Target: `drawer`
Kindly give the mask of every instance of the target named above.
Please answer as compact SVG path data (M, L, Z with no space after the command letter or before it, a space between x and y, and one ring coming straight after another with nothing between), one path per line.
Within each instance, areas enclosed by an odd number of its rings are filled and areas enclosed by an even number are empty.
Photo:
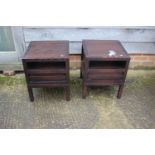
M125 73L125 69L88 69L88 73L91 74L99 74L104 73L102 74L113 73Z
M53 87L62 87L70 85L69 84L69 82L67 81L29 81L29 85L35 88L46 87L50 87L48 88Z
M93 80L108 80L119 79L123 79L124 77L125 70L123 69L89 69L88 72L88 79Z
M123 79L118 79L104 80L95 80L87 79L86 82L87 85L92 86L104 86L115 85L119 85L123 83Z
M67 80L67 77L64 75L52 75L48 76L44 75L45 76L34 75L30 75L32 76L28 76L29 80L32 81L63 81Z

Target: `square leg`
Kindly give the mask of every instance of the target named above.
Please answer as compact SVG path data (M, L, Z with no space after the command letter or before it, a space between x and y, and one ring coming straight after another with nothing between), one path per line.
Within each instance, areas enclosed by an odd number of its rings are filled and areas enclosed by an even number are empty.
M82 67L81 65L80 74L80 78L81 80L83 76L82 75Z
M123 85L119 85L118 93L117 94L117 98L120 99L121 98L124 86L124 83Z
M70 86L68 86L64 88L65 90L65 95L66 101L70 101Z
M83 83L82 96L83 100L84 99L88 96L88 86L87 88L86 84Z
M28 90L30 101L33 102L34 100L33 92L32 87L28 86Z

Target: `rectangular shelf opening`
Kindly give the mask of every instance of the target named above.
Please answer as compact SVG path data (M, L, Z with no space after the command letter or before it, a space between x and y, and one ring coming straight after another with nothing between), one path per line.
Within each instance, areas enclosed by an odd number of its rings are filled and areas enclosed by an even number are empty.
M66 65L65 66L65 62L28 62L27 65L28 69L42 69L40 70L45 69L65 69Z
M125 68L126 62L127 61L90 61L89 66L90 68L95 69L118 69Z

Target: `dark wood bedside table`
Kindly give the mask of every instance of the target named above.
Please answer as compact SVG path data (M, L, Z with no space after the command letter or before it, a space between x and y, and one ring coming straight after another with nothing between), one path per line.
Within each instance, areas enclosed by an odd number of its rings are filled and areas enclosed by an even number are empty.
M115 85L119 85L119 89L117 95L118 98L121 98L123 88L127 73L130 60L130 58L125 50L119 41L109 40L83 40L82 47L82 57L81 55L82 62L81 75L83 79L83 90L82 95L85 99L88 94L88 87L93 86L102 86Z
M61 87L65 89L66 99L66 100L70 100L70 94L69 73L69 41L35 41L31 42L22 60L26 78L29 95L31 101L34 101L34 98L32 88L53 87Z

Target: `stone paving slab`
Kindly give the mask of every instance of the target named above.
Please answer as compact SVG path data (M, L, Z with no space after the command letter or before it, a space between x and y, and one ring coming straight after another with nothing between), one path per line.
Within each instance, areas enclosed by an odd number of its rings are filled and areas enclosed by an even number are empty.
M36 129L40 128L53 129L63 129L67 128L72 129L89 129L94 128L98 129L107 128L155 128L155 70L130 70L128 74L122 98L117 100L116 95L118 87L91 88L89 95L87 99L82 99L81 95L82 95L81 81L79 78L79 70L75 71L71 71L71 101L67 102L64 98L64 93L63 89L34 89L35 102L30 102L28 96L24 75L22 74L10 77L5 77L0 74L0 128L25 128L23 129L29 128Z

